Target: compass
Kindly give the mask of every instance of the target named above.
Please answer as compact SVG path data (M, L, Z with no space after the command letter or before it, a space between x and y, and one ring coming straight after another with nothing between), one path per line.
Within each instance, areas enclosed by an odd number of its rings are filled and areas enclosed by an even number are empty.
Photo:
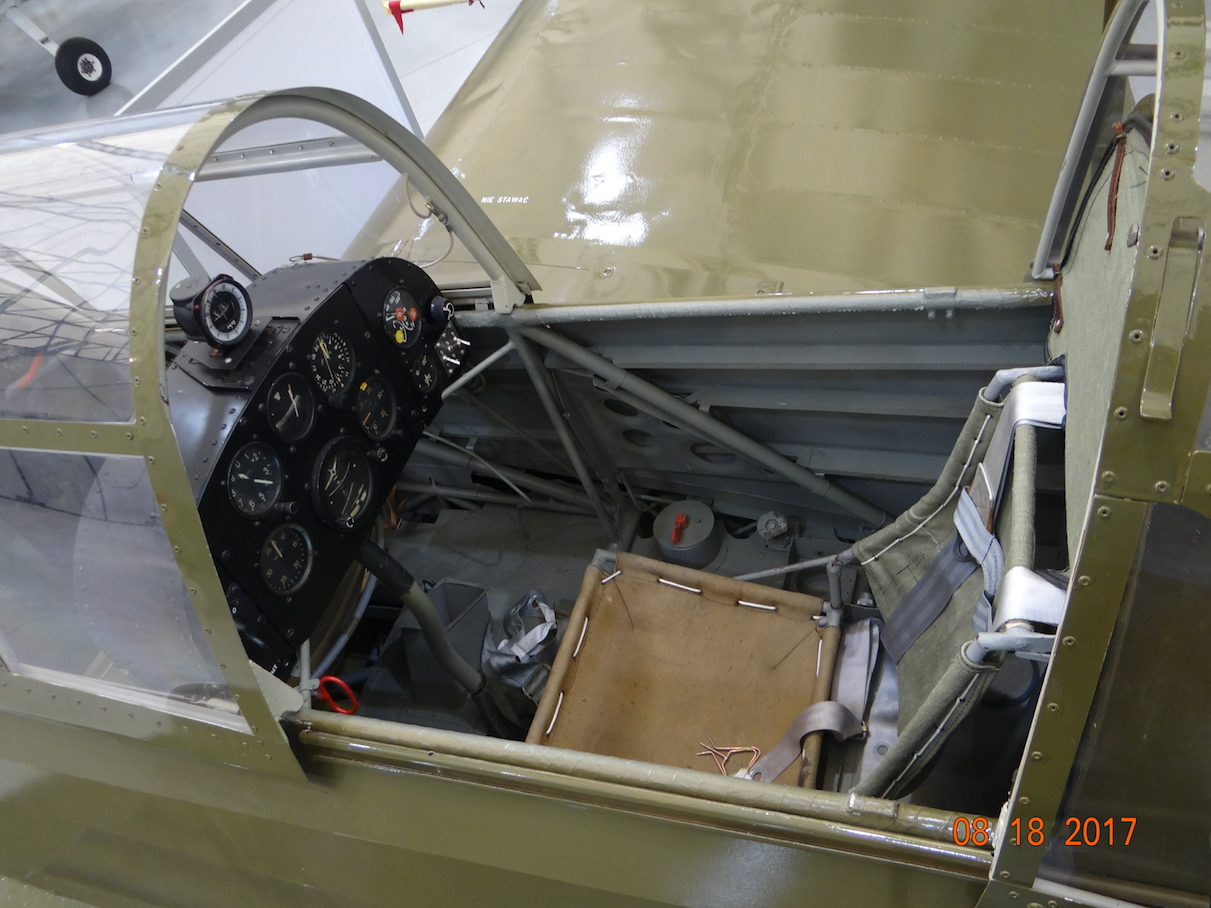
M220 275L207 283L205 278L189 278L176 284L170 292L175 319L187 337L197 341L204 341L213 347L224 349L238 346L247 336L252 324L252 304L247 290L230 275Z

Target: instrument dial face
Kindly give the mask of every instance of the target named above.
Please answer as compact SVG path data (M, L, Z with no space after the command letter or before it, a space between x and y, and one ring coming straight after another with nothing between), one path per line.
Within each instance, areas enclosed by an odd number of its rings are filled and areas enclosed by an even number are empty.
M292 443L302 441L312 430L315 420L315 401L305 377L297 373L285 373L277 378L270 387L265 404L265 413L272 431L284 441Z
M419 304L407 290L398 288L391 291L385 299L383 306L383 324L388 335L398 347L405 349L410 348L421 338L421 325Z
M346 337L336 328L328 328L320 333L313 344L308 356L314 380L321 390L330 397L334 396L348 389L353 379L355 360L353 349Z
M230 502L239 514L252 519L259 518L272 511L282 492L283 477L281 465L276 454L269 445L259 442L252 442L239 449L232 459L227 472L227 490Z
M344 437L332 440L322 448L314 467L312 480L314 505L322 520L338 530L351 530L368 514L374 491L374 477L371 463L353 439Z
M368 437L375 441L382 441L394 430L397 416L397 405L394 392L390 384L379 376L370 377L360 385L356 401L356 415L359 423Z
M199 320L201 329L210 343L217 347L229 347L237 345L245 338L250 328L252 311L250 297L242 286L230 278L222 277L213 282L206 290L200 303Z
M314 553L310 538L301 526L291 523L276 527L266 540L261 550L259 565L259 573L267 588L276 595L285 596L295 593L306 583L313 565Z
M431 349L426 348L419 351L413 361L410 371L415 386L423 395L427 396L437 391L439 386L438 382L439 368L436 355Z

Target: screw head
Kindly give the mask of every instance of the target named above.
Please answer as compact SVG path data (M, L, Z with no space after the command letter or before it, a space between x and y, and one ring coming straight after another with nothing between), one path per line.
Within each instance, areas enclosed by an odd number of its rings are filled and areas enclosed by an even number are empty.
M1171 180L1175 175L1175 171L1170 168L1161 168L1160 175L1163 180Z
M1157 246L1153 245L1148 248L1147 254L1148 258L1154 260L1159 259L1162 250Z
M1171 155L1175 154L1180 150L1180 146L1178 143L1170 142L1165 145L1165 152Z
M1111 517L1111 508L1104 506L1098 508L1097 512L1099 517L1103 518L1103 519Z
M1059 704L1054 702L1050 702L1047 706L1048 711L1052 713L1057 713L1060 708Z
M1117 407L1114 412L1115 417L1121 420L1126 418L1128 412L1125 407Z
M1078 584L1082 587L1087 587L1092 583L1091 578L1087 575L1081 575L1078 579Z
M1102 479L1106 484L1110 484L1116 481L1117 477L1115 472L1108 470L1102 473Z
M1167 492L1169 485L1167 481L1162 480L1155 483L1155 488L1158 493L1163 494Z
M1071 647L1075 645L1076 641L1075 637L1071 636L1065 636L1062 640L1063 646Z
M1039 751L1035 751L1031 753L1031 760L1037 762L1043 760L1043 753Z
M1030 803L1030 798L1027 796L1021 796L1019 799L1019 804L1022 806L1028 806Z
M1002 870L998 875L1000 879L1006 880L1010 879L1011 873L1006 870Z
M1131 341L1135 343L1139 343L1143 338L1143 331L1139 329L1135 329L1130 332L1128 336Z

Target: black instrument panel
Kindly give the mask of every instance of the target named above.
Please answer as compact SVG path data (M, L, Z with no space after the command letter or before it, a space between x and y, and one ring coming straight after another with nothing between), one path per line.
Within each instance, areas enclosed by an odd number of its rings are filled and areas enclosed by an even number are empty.
M271 272L249 285L258 336L237 364L212 365L215 355L202 341L185 345L167 372L173 420L211 550L249 656L270 671L285 677L332 599L423 430L440 409L440 391L457 373L465 346L450 319L450 309L422 269L396 258L362 263L306 264ZM398 319L393 317L402 300L410 304Z

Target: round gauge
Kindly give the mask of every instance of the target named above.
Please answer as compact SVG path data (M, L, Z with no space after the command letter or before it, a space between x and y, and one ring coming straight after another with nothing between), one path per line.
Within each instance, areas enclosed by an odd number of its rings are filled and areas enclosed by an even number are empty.
M282 490L283 477L281 465L276 454L269 445L253 441L239 449L232 459L227 472L227 492L233 507L242 515L249 518L259 518L270 512L278 501Z
M244 287L229 275L220 275L208 284L203 277L185 279L170 290L175 318L188 338L205 341L214 347L227 348L236 346L246 338L252 323L252 307L249 295Z
M270 591L280 596L292 595L306 583L313 565L314 553L310 538L301 526L291 523L277 526L266 540L260 552L259 570L262 580Z
M383 320L385 329L389 337L401 348L410 348L419 340L421 333L420 311L416 299L406 289L396 288L388 294L383 305Z
M277 378L270 387L265 404L265 411L271 430L285 442L300 442L312 431L315 419L315 403L308 384L303 376L297 373L285 373Z
M201 302L200 321L203 332L212 346L227 347L238 345L246 336L251 324L251 301L244 287L229 277L221 276L208 287Z
M340 530L352 529L369 512L374 490L374 479L372 467L368 458L350 437L333 439L322 448L313 468L312 485L314 506L324 522Z
M413 360L410 371L415 386L422 394L427 396L438 389L438 383L439 369L436 355L432 349L426 348L419 351Z
M335 328L328 328L320 333L313 344L308 356L315 382L324 393L330 397L334 396L348 389L352 382L355 365L355 359L352 346L343 334Z
M382 441L392 432L395 426L397 414L397 406L395 394L390 384L381 377L375 376L369 378L360 385L356 400L356 416L363 430L369 438L375 441Z

